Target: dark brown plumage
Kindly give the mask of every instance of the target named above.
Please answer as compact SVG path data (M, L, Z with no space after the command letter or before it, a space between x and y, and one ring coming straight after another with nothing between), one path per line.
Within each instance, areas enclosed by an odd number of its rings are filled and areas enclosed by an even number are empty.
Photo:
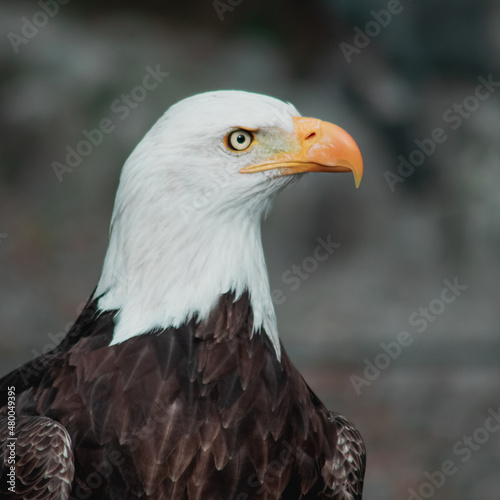
M68 498L74 474L74 460L70 436L65 428L53 419L36 416L26 416L17 419L15 447L16 456L13 462L15 469L15 486L8 491L7 480L10 448L6 445L14 441L9 441L7 419L0 416L0 448L3 452L0 464L0 474L2 498L19 498L47 500L58 498ZM15 495L9 492L15 491Z
M301 117L293 105L262 95L236 91L219 91L195 95L171 107L134 150L124 166L114 208L109 244L97 290L68 334L53 351L29 362L0 380L1 398L15 392L16 428L11 436L12 400L0 401L1 489L12 481L11 456L15 454L15 485L1 491L5 498L120 500L292 500L309 499L360 500L364 470L364 447L359 433L341 416L328 412L291 363L280 343L261 241L260 223L276 193L306 172L352 172L358 185L364 170L360 150L350 135L335 125L313 118ZM327 242L323 250L331 255L331 248Z
M280 364L266 335L252 334L252 312L247 294L235 301L231 294L225 294L207 321L200 323L193 320L181 327L134 337L121 344L110 346L114 325L113 312L98 313L95 299L89 303L63 342L50 353L21 367L0 380L0 393L4 395L7 387L15 386L17 395L18 491L24 494L4 498L67 498L71 484L71 498L112 499L191 499L311 499L315 498L360 499L364 470L364 447L359 433L342 417L327 411L293 366L284 350ZM47 491L37 497L34 491ZM1 488L5 487L4 468ZM56 494L48 494L49 485ZM50 437L53 448L46 442Z

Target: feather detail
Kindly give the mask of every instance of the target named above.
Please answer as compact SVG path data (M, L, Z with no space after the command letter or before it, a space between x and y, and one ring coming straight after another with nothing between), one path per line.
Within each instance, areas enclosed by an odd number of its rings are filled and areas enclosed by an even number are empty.
M71 486L98 499L158 499L229 498L242 492L252 498L275 500L281 498L360 498L364 468L364 449L358 433L342 416L328 413L293 366L283 349L281 361L277 359L272 343L266 335L252 334L252 306L246 294L239 299L228 293L221 297L215 309L226 312L224 321L190 322L177 328L135 337L117 345L105 346L101 340L111 338L109 316L92 314L96 302L90 303L71 339L44 357L45 371L39 373L39 383L31 374L33 387L21 390L16 401L21 417L50 423L71 445L70 449L53 448L74 458L78 475L71 484L71 464L66 466L67 475L62 478L56 461L43 464L52 479L43 480L33 452L27 447L21 461L26 475L26 488L35 483L44 491ZM101 485L90 490L85 480L97 467L107 471ZM0 391L12 380L20 380L20 374L12 373L0 381ZM236 331L231 321L236 321L241 330Z

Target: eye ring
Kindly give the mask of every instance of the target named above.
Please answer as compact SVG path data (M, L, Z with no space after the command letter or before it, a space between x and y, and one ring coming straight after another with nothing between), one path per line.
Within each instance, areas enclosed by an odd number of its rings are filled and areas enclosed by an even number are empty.
M227 139L227 144L228 148L234 151L244 151L250 147L254 140L254 135L250 131L242 129L237 129L228 134Z

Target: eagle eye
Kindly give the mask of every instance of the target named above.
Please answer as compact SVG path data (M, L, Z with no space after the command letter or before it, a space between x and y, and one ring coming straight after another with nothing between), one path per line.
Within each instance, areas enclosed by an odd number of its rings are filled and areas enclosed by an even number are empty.
M241 129L237 129L230 133L227 137L227 144L229 148L234 151L243 151L249 148L252 143L254 139L254 135L250 132L246 130Z

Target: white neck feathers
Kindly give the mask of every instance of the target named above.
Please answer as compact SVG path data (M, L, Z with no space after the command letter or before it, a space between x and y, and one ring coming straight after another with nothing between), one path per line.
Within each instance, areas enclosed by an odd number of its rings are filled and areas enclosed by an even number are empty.
M146 224L137 217L126 222L114 220L108 252L106 256L103 272L96 291L96 296L102 295L98 302L100 310L117 310L116 325L112 344L120 343L132 337L171 326L178 327L191 318L206 319L222 294L233 291L236 299L248 290L254 317L253 328L254 332L262 329L269 337L280 359L280 349L276 321L261 242L260 227L260 214L251 217L241 211L233 214L233 220L226 219L227 214L211 215L201 212L192 214L188 223L176 209ZM122 213L121 217L133 214Z

